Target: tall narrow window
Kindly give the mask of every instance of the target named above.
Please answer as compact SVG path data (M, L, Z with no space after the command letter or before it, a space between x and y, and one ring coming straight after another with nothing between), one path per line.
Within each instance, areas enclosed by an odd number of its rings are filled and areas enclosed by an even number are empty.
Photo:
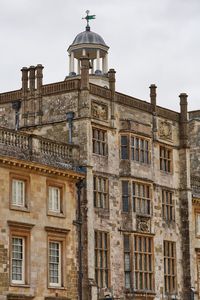
M49 186L48 189L48 207L49 211L59 213L61 212L61 189L57 187Z
M103 208L108 208L108 179L103 177L98 176L94 176L93 179L93 189L94 203L94 207Z
M160 146L160 170L165 171L163 172L168 172L168 173L172 171L172 150L165 147Z
M129 212L129 182L127 181L122 181L122 208L123 212Z
M108 264L108 235L106 232L96 231L95 232L95 276L97 285L101 288L104 287L108 287L109 283L108 282L108 271L109 273Z
M92 131L92 137L93 149L93 153L105 156L106 154L107 156L107 140L106 131L97 128L93 128Z
M129 148L128 139L129 137L124 135L122 136L121 137L121 159L129 159Z
M61 242L55 241L50 241L49 244L49 285L52 286L61 286Z
M15 221L11 221L7 221L10 231L9 247L10 249L9 253L10 259L10 278L11 284L20 285L26 285L30 283L30 275L31 269L30 271L31 266L30 266L29 262L31 250L30 240L31 230L34 225L33 224L23 223Z
M146 184L133 182L132 184L133 202L133 211L142 214L150 215L151 211L151 203L150 190L150 186Z
M176 248L175 250L176 246L175 243L170 241L164 241L164 280L165 292L169 293L173 293L176 292Z
M175 219L174 206L173 193L169 191L163 190L162 191L162 213L163 219L165 219L167 221L174 221Z
M12 238L12 283L19 284L25 284L25 239L24 237L14 236Z
M125 288L130 289L131 287L131 253L130 240L130 236L128 235L124 235L124 266L125 282Z
M24 207L25 205L25 181L16 179L12 179L12 205L20 207Z
M142 236L136 235L134 238L134 285L136 290L141 290L152 291L153 289L153 245L152 238L147 236Z

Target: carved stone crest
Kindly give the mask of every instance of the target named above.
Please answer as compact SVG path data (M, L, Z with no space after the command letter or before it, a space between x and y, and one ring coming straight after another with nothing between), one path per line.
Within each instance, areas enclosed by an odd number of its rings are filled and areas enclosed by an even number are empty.
M103 103L92 102L92 117L95 118L106 121L108 118L108 109L107 105L101 104Z
M136 225L137 231L146 232L150 232L150 218L138 216L136 220Z
M159 137L163 139L173 140L172 139L172 125L168 122L164 121L160 121L159 124Z

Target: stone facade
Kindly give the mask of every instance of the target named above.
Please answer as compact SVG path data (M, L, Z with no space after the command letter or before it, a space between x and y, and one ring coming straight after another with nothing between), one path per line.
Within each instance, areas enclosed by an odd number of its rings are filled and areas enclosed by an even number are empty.
M66 157L61 158L61 153L52 155L52 148L56 149L57 144L47 140L49 146L45 158L40 151L40 157L37 157L36 149L32 146L32 151L36 157L29 159L25 152L22 157L22 148L26 146L19 142L21 138L25 143L27 135L23 133L19 134L11 130L5 129L1 131L0 139L1 143L0 158L0 209L1 213L0 226L0 299L50 299L75 300L78 296L78 289L77 285L79 268L77 260L78 252L78 227L76 226L77 214L77 192L76 183L84 178L84 174L80 173L73 169L72 160L70 165ZM24 274L25 278L23 283L16 283L12 280L11 269L13 264L11 242L13 236L22 237L25 243L24 266ZM49 258L48 249L48 242L54 240L59 242L61 246L59 257L62 261L62 265L61 272L62 282L61 286L50 286L49 279L48 262ZM13 193L12 182L13 178L21 180L25 183L25 206L13 205L12 198ZM60 201L61 211L55 213L49 210L48 201L49 186L59 187L62 193ZM56 157L60 160L56 162Z
M198 226L198 217L200 211L199 144L199 113L193 112L189 113L189 123L187 108L187 94L180 94L180 113L156 106L156 85L150 85L150 101L145 101L115 92L115 72L112 68L108 73L96 76L89 74L89 59L85 56L81 58L81 75L66 78L63 82L47 85L42 84L42 65L22 69L22 90L0 94L0 120L1 132L8 131L11 135L2 133L0 141L10 140L8 147L10 156L15 157L14 147L19 140L12 131L16 126L18 117L18 134L30 137L27 150L21 145L22 159L38 163L40 159L50 168L62 168L62 148L72 134L72 145L68 145L67 156L63 158L69 169L64 172L75 172L75 167L82 166L86 167L86 188L81 205L82 223L82 249L83 279L77 278L78 263L74 255L77 244L77 237L73 221L76 217L75 191L74 182L59 176L68 191L67 203L70 205L65 220L47 216L45 208L45 183L48 176L40 172L23 170L30 178L31 186L33 213L10 211L8 204L4 209L5 213L1 223L2 240L0 246L0 290L4 300L7 294L20 293L39 299L52 299L57 293L46 287L45 274L46 266L43 260L45 249L45 226L58 227L69 229L69 251L66 258L66 289L58 291L58 298L64 296L70 299L92 300L101 299L108 295L114 299L156 299L176 299L187 300L193 296L191 287L194 288L196 299L200 299L200 241L200 216ZM28 288L10 286L9 277L9 237L7 219L20 222L22 216L25 222L33 224L33 238L38 244L34 253L32 279ZM7 197L10 167L3 166L1 176L1 198L0 205L7 205L3 197ZM13 101L20 101L21 105L17 116L12 107ZM71 128L66 119L66 112L74 112ZM82 286L83 295L78 297L78 281ZM39 256L38 248L43 252ZM58 146L50 146L51 142Z

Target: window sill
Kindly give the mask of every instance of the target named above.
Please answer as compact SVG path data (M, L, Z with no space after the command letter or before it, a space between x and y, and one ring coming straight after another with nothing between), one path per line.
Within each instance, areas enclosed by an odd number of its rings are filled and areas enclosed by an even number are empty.
M171 171L167 172L169 171L160 170L161 174L166 175L173 175L173 172Z
M29 284L15 283L11 283L10 286L13 287L17 287L30 288L30 285Z
M63 213L49 212L48 210L47 216L51 216L61 218L66 218L66 217Z
M62 286L48 286L48 289L57 290L55 289L60 290L66 290L66 288ZM50 298L50 297L49 296L49 298Z
M135 212L137 217L141 217L150 218L152 217L152 214L147 214L140 212Z
M105 155L96 153L92 153L93 156L96 156L102 158L108 158L108 154Z
M11 205L10 208L10 210L20 211L30 213L30 209L26 207L22 207Z
M109 219L110 213L110 212L108 208L106 208L94 207L94 211L96 215L97 214L99 217L107 219L108 217Z

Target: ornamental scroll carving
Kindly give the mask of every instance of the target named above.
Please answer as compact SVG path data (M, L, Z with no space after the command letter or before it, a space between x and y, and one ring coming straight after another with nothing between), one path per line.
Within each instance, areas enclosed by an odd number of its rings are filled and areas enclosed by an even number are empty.
M101 104L103 103L92 102L92 117L98 119L105 121L107 121L108 117L108 109L107 105Z
M159 137L163 139L172 140L172 125L168 122L164 121L160 121L159 124Z
M137 231L145 232L149 232L151 231L150 224L151 226L150 219L151 218L143 217L137 217L136 221L136 225Z

